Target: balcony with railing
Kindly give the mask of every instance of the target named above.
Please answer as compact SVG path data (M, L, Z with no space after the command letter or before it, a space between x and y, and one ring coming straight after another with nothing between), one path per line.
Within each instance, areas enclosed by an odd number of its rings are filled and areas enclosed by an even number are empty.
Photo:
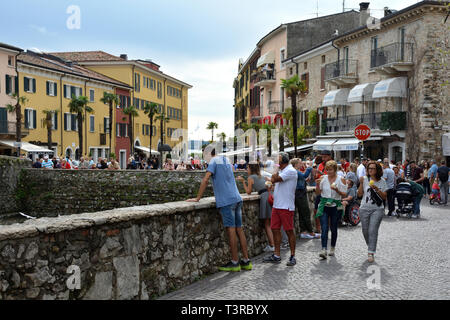
M16 136L17 129L16 122L6 121L0 121L0 137L5 138L15 138ZM21 137L26 137L29 133L29 129L25 127L23 123L22 122L21 129Z
M392 44L382 47L376 49L371 51L371 69L372 69L381 73L394 74L398 72L405 72L413 70L414 61L413 63L414 55L414 45L411 43L392 43Z
M281 101L270 101L268 106L269 112L269 114L279 114L284 113L285 109L285 101L283 100L279 100Z
M268 70L262 70L255 73L251 76L251 81L255 83L253 84L256 86L270 86L276 83L276 79L275 74L276 74L275 69L270 69Z
M325 81L326 81L334 85L338 85L355 84L358 82L358 60L343 59L345 60L341 60L325 65Z
M381 113L377 113L354 115L335 118L331 118L323 120L323 128L325 133L344 132L353 131L358 125L363 123L369 126L373 130L377 129L384 131L405 131L407 126L406 112L383 112Z

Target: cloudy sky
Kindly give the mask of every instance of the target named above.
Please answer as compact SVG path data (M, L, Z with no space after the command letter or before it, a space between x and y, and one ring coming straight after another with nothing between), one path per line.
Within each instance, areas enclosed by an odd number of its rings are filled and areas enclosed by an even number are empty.
M225 132L229 137L233 132L234 119L232 82L237 73L239 58L245 60L262 37L282 23L314 18L318 12L320 16L342 12L343 0L286 0L278 3L271 0L170 0L69 0L16 0L1 2L0 25L2 32L0 41L26 49L37 48L45 52L102 50L117 55L127 53L130 59L151 59L161 66L162 71L194 86L189 95L189 130L191 139L210 139L210 132L206 130L207 122L212 121L219 123L219 132ZM395 9L401 9L417 2L417 0L373 0L370 5L372 16L381 17L385 6ZM80 29L68 28L67 22L74 12L69 10L72 5L80 9ZM359 10L359 0L345 0L345 8Z

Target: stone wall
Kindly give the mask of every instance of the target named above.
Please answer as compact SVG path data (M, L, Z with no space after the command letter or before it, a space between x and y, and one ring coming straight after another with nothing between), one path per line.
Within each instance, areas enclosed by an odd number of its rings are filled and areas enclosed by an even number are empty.
M110 209L180 201L196 197L201 182L205 175L204 171L169 171L101 170L58 170L28 169L22 171L20 189L16 192L27 195L20 204L22 212L40 217L101 211ZM213 196L211 180L204 196ZM237 182L240 192L244 193L242 183ZM247 172L239 172L235 174L246 176Z
M24 223L0 227L0 299L12 300L23 299L65 300L72 299L151 299L191 283L208 274L217 272L217 267L229 260L229 250L220 215L215 207L214 198L206 198L197 203L178 202L130 208L122 208L109 211L31 220ZM243 224L251 257L261 254L267 238L257 216L259 209L259 195L244 195ZM309 191L310 202L312 206L313 193ZM298 234L298 217L296 217L296 226Z
M17 201L20 201L23 194L17 194L16 189L20 174L23 168L30 168L32 164L30 160L26 159L19 159L14 157L0 156L0 215L5 215L9 213L17 211L18 208Z

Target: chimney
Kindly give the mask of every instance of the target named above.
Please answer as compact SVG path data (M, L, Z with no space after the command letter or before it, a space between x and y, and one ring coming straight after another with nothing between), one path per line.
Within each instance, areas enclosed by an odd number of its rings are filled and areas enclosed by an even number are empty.
M358 5L360 5L360 26L362 26L367 25L367 21L370 16L369 8L370 2L362 2Z
M120 57L121 59L128 60L128 58L127 54L121 54Z
M388 16L388 15L392 14L392 9L391 11L388 7L384 7L384 17Z

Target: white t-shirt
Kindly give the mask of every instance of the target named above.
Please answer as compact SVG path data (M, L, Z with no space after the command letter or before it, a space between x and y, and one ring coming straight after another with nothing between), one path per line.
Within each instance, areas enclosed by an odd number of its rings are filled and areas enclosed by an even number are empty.
M366 169L364 165L362 164L360 164L357 169L357 175L359 180L362 176L366 176Z
M321 194L322 198L326 198L338 200L341 200L342 197L335 190L331 189L331 185L327 175L324 175L321 182L320 183ZM340 192L347 193L347 184L343 183L341 178L338 175L334 183L338 186L337 187Z
M293 165L288 165L287 167L280 171L279 175L283 181L275 183L274 198L274 203L273 208L287 210L291 211L295 211L295 194L297 183L298 175L296 170L291 166Z

